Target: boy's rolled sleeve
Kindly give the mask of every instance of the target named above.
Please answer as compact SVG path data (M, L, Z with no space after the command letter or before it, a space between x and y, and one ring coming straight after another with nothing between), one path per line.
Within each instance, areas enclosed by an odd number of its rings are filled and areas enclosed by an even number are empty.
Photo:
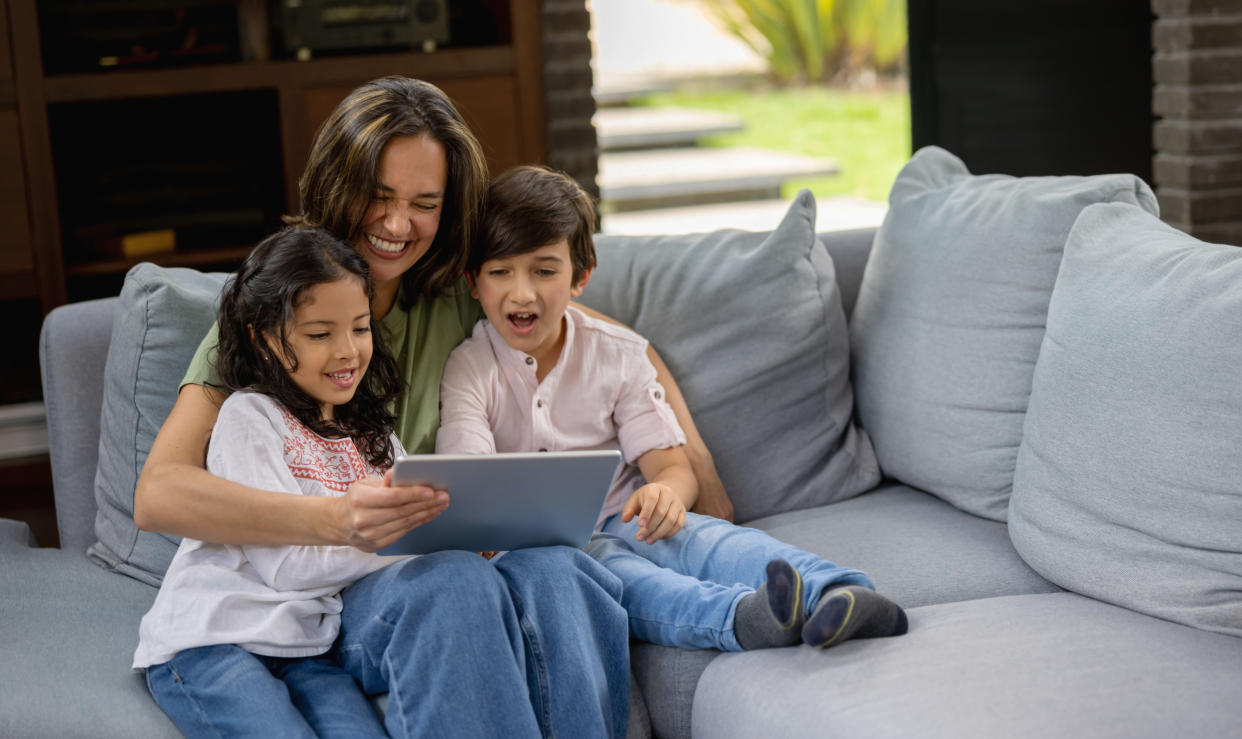
M666 398L664 389L657 380L656 370L646 356L644 351L631 357L627 364L626 376L613 412L620 448L627 463L634 464L641 455L652 450L682 446L686 443L685 436Z

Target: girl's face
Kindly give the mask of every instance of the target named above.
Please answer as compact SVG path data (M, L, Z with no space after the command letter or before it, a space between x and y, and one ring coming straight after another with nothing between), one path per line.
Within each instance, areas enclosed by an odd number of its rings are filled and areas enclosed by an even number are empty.
M373 196L364 214L360 231L353 245L368 263L375 289L377 314L385 315L395 299L402 275L427 253L437 232L446 194L447 160L443 145L429 135L396 137L386 145L381 156L379 177L382 187Z
M265 337L269 349L279 358L295 384L318 402L325 420L334 420L334 408L352 399L368 367L372 354L372 338L370 328L370 305L361 280L357 276L348 275L338 280L315 285L305 291L291 321L285 328L288 343L293 351L293 356L286 356L278 339L270 336Z

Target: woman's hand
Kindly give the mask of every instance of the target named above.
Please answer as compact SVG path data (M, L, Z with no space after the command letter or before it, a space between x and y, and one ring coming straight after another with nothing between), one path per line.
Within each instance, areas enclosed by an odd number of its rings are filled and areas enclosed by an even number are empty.
M621 520L628 523L637 515L640 529L636 535L636 539L650 544L675 534L685 525L686 508L682 501L668 485L660 483L649 483L635 491L627 501L621 512Z
M392 471L388 470L383 478L365 478L354 483L342 497L331 499L337 503L334 517L339 539L363 551L375 552L394 542L407 532L432 520L449 506L448 492L423 486L391 486Z

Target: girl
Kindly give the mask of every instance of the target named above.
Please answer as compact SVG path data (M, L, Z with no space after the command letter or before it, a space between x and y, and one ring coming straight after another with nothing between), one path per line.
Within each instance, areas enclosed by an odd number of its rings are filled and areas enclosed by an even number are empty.
M513 635L515 616L500 568L466 552L443 553L425 558L380 557L349 546L235 546L183 539L153 606L142 621L134 668L146 668L148 685L158 704L186 736L386 736L385 730L355 676L366 682L368 673L358 665L371 658L364 643L343 651L337 643L344 587L386 566L431 568L436 560L462 561L462 569L441 566L443 573L471 571L464 558L475 559L471 586L429 579L421 598L450 598L458 608L460 622L487 656L492 688L509 699L498 706L475 707L466 717L416 710L407 697L423 693L436 681L442 662L374 666L392 676L386 724L392 736L493 734L500 730L534 737L542 733L526 685L524 646ZM287 229L263 241L249 256L220 300L217 364L223 384L233 392L221 406L207 453L208 470L222 478L287 494L337 498L360 479L381 477L403 450L393 431L395 417L390 409L402 386L395 362L377 334L371 311L373 293L365 261L352 248L319 229ZM608 734L598 721L577 728ZM435 623L422 624L433 641Z
M354 251L322 230L286 230L267 239L253 250L223 295L218 313L219 337L218 366L225 385L235 391L222 405L207 453L208 469L221 477L288 493L321 497L340 495L356 479L381 475L400 451L389 406L402 389L394 361L381 342L374 341L366 265ZM350 733L383 736L385 731L355 680L327 654L339 630L340 591L350 583L400 558L381 558L350 547L245 547L211 544L188 538L182 540L153 606L142 621L134 668L146 668L149 688L162 709L187 736L254 732L329 736Z

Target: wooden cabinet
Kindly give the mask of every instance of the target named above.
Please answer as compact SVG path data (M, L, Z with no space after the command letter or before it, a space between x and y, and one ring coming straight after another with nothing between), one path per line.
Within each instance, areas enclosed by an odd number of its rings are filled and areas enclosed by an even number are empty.
M446 4L456 13L454 35L437 49L321 54L303 61L285 54L275 29L278 4L257 0L234 0L237 44L230 59L207 55L190 63L97 65L61 38L63 13L99 13L126 7L124 2L95 5L77 0L0 0L0 304L38 315L66 302L117 294L127 270L139 261L208 269L233 269L254 243L280 226L280 216L297 210L296 187L315 131L334 106L355 86L386 74L407 75L437 84L454 99L481 142L493 172L524 162L547 162L539 0L474 0ZM171 232L175 248L137 254L118 248L121 236ZM37 399L40 389L26 377L11 399ZM34 342L20 348L16 364L38 366ZM6 385L17 379L4 372Z
M524 162L546 162L539 0L478 0L470 4L476 17L457 21L486 28L486 33L468 33L470 46L446 44L435 50L337 54L302 61L281 57L280 44L271 40L269 4L236 0L240 61L67 70L41 46L40 17L51 18L47 4L33 0L7 0L10 33L0 35L12 43L12 67L0 66L0 189L6 197L0 227L29 234L24 252L6 240L0 252L0 275L21 272L45 311L64 302L115 294L127 269L139 261L207 268L231 268L261 236L280 226L280 215L296 211L296 185L317 127L342 97L362 82L391 73L415 77L437 84L453 98L480 139L493 171ZM119 236L171 231L176 248L137 255L118 249Z

